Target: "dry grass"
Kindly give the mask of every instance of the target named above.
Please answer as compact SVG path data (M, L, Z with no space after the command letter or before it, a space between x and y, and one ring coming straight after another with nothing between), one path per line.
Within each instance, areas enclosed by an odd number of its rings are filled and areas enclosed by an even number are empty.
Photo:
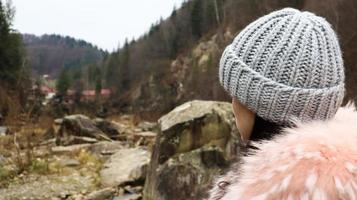
M12 183L18 182L19 179L26 179L26 176L32 175L64 174L73 172L73 170L78 170L85 175L88 173L94 174L94 182L99 185L100 181L99 171L102 167L103 161L98 157L84 150L78 151L65 156L79 161L80 163L77 169L64 166L60 163L63 157L57 157L52 154L50 146L41 144L46 139L51 138L55 135L49 135L53 129L54 120L50 115L44 114L38 116L34 116L34 106L28 105L25 108L18 106L22 104L14 99L0 87L0 108L7 108L4 124L9 128L9 134L5 136L0 137L0 155L5 157L5 162L0 165L0 188L5 187Z
M38 124L31 119L31 108L28 113L20 113L15 107L15 111L8 112L5 122L6 125L9 129L9 135L0 137L0 155L4 156L6 162L0 166L0 187L8 185L18 175L25 173L30 173L45 174L49 173L49 164L48 160L49 152L42 152L40 156L36 154L36 148L39 146L47 132L53 123L53 119L48 117L42 117ZM4 99L2 99L2 103L4 103ZM18 103L14 103L14 107Z
M100 176L100 171L103 167L104 161L96 156L90 153L85 150L81 150L77 156L77 160L85 167L91 171L92 171L95 173L94 180L94 184L99 187L101 183Z

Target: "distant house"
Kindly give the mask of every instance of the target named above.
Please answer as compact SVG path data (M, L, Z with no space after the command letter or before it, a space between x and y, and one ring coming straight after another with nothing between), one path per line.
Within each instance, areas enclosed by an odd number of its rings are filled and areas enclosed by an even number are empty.
M39 89L37 85L33 85L32 87L32 91L38 90L38 88L41 93L42 94L46 96L49 94L57 92L55 90L55 89L49 87L45 85L40 86L40 87Z
M45 101L43 103L43 105L49 104L48 103L51 99L55 97L56 91L56 90L47 86L41 86L40 91L41 89L41 93L45 95Z
M96 94L95 90L83 90L82 93L82 98L85 100L95 100L96 96ZM100 97L105 99L109 98L112 93L110 89L102 89L101 92ZM71 98L74 98L75 94L75 91L73 90L68 90L67 92L67 96Z
M55 93L55 89L51 88L47 86L41 86L40 90L42 94L46 95L46 96L51 93Z
M95 96L95 90L85 90L82 92L82 96L86 97L90 97Z
M101 95L104 97L110 97L110 96L112 93L110 89L102 89L101 91Z
M56 92L56 90L55 89L50 87L46 85L41 85L39 88L38 85L33 85L32 88L32 92L33 92L31 96L28 97L33 100L34 100L38 97L39 93L45 97L45 98L42 103L44 105L45 105L55 96Z

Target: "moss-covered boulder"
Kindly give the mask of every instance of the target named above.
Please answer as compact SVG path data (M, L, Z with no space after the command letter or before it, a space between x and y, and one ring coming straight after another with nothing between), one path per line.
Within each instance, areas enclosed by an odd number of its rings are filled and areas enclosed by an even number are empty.
M166 115L159 119L160 132L157 136L147 174L144 191L144 200L176 200L201 199L207 196L207 192L215 176L222 173L227 167L236 157L239 151L239 137L234 125L234 118L230 103L208 101L190 101L176 108Z

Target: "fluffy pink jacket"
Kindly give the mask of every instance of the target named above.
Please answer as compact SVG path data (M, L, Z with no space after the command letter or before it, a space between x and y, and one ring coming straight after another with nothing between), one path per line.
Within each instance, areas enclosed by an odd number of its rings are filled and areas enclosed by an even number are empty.
M357 113L354 106L350 104L347 106L339 109L334 118L328 121L316 121L305 124L297 123L297 128L285 129L283 134L276 137L275 139L255 144L260 149L251 155L243 157L241 164L237 164L224 176L218 179L214 187L210 193L210 200L278 200L282 199L291 200L320 200L357 199Z

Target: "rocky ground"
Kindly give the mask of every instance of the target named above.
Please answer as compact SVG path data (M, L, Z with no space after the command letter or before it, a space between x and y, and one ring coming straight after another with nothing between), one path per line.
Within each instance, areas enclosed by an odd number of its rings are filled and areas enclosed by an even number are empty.
M116 120L104 119L91 119L83 115L71 115L55 121L46 140L31 148L31 161L29 167L12 177L11 172L17 167L16 156L22 158L27 156L27 151L22 150L15 154L7 154L5 150L0 152L0 200L33 199L120 200L135 200L139 199L162 200L200 199L205 197L214 177L222 173L239 151L239 141L233 125L233 117L230 104L218 102L193 101L180 106L161 118L158 123L142 122L134 125L130 116L122 116ZM9 135L4 134L0 139L5 139Z

